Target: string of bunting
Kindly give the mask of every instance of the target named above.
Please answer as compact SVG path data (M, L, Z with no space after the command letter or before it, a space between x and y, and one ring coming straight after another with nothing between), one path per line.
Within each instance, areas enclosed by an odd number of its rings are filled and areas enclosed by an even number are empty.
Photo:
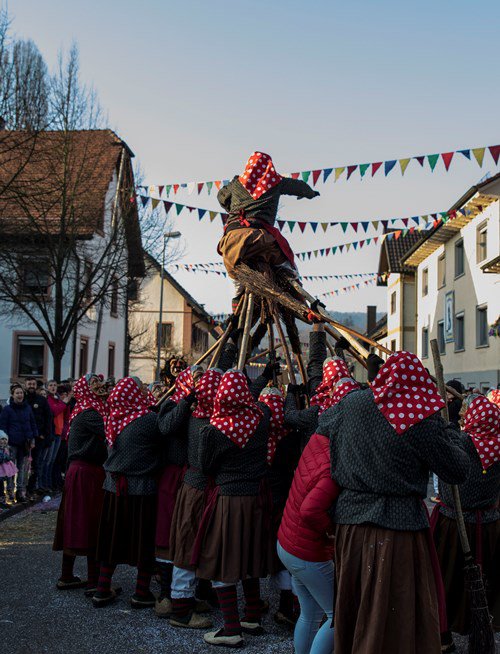
M196 273L200 272L205 273L225 273L218 268L224 265L222 262L214 262L212 263L184 264L173 264L170 268L171 271L177 271L181 270ZM327 281L333 279L353 279L361 277L368 277L377 273L368 272L369 273L332 274L330 275L307 275L301 276L302 279L308 281Z
M384 219L380 218L363 221L316 221L295 219L291 220L277 219L277 224L281 232L287 227L292 234L297 225L302 234L308 226L315 234L320 226L325 233L329 227L340 226L345 234L348 228L358 234L358 231L366 233L370 227L376 230L381 226L384 230L400 222L406 227L413 223L418 226L434 221L439 217L444 218L450 218L453 212L446 211L405 217L399 217ZM167 215L175 205L176 215L179 216L184 209L190 213L197 212L199 222L206 216L212 222L219 216L224 224L228 214L200 208L141 195L142 205L145 209L150 201L153 211L161 202ZM463 215L467 215L471 211L464 209L458 211Z
M290 173L291 178L300 179L306 182L311 182L314 187L318 181L326 182L330 178L336 182L340 179L350 180L355 173L359 174L360 178L373 177L380 171L379 175L383 173L386 178L395 169L399 169L403 177L412 162L417 162L421 168L428 167L432 173L438 167L439 161L443 164L445 171L449 171L451 164L456 155L461 155L469 161L475 160L479 167L483 166L485 155L488 151L497 166L500 155L500 144L480 147L454 150L446 152L413 156L367 163L358 163ZM138 187L145 190L157 190L160 196L165 192L168 198L172 191L174 195L181 190L186 190L190 195L196 190L199 195L203 189L210 195L214 187L218 190L230 182L227 178L217 180L193 182L171 183L160 185Z
M377 275L370 279L362 281L352 285L347 286L320 294L319 297L327 297L336 296L357 290L364 287L375 284L378 281L383 281L385 282L389 275L385 275L379 276Z

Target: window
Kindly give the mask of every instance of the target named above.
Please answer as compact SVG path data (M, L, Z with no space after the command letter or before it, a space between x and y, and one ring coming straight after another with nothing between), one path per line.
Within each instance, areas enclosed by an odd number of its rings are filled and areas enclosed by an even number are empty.
M118 317L119 287L118 279L114 278L112 283L111 294L111 303L110 312L112 317Z
M208 333L195 325L192 325L192 350L197 351L201 351L205 352L208 348Z
M422 296L426 296L428 293L428 268L425 268L422 272Z
M446 256L444 252L438 259L438 288L443 288L446 284Z
M392 292L390 300L390 311L391 315L395 314L396 310L396 291Z
M79 371L79 377L81 377L88 372L88 338L81 338L80 343Z
M391 346L390 348L392 352L395 352L396 350L396 341L397 340L393 339L391 341Z
M19 335L17 338L15 373L14 377L21 377L31 375L44 378L45 374L44 366L45 362L45 345L43 339L38 336Z
M464 265L464 248L463 239L459 239L455 244L455 278L459 277L464 274L465 270Z
M422 331L422 358L427 358L429 354L429 345L428 328L423 328Z
M162 323L161 336L161 348L165 349L169 349L172 345L172 341L173 325L172 323ZM158 322L156 328L156 333L158 333Z
M93 269L92 262L86 260L84 264L83 285L84 283L84 298L87 302L91 302L92 298L92 285Z
M443 355L446 354L446 345L444 331L444 320L440 320L437 324L437 336L439 351L439 353Z
M48 260L32 258L30 259L26 258L21 261L20 266L20 277L19 281L21 294L26 295L38 295L47 296L50 284L50 266Z
M464 316L463 312L455 315L455 352L463 351L465 348L465 337Z
M115 344L113 343L109 343L108 346L108 378L110 377L114 377L115 375Z
M487 256L487 222L483 222L477 229L476 236L476 262L479 263L485 260Z
M487 305L483 305L476 308L476 347L485 347L489 345L489 340L488 333L489 331L487 319Z

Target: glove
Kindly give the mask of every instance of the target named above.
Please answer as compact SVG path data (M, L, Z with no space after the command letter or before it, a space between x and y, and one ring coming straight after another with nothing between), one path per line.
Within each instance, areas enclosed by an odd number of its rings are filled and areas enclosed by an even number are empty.
M271 361L267 363L262 374L263 377L268 380L272 379L274 373L279 374L281 369L280 364L281 359L277 358L275 361Z
M326 308L326 305L323 303L318 299L315 300L315 301L311 303L311 310L315 312L317 312L319 307Z
M367 371L368 381L371 382L375 379L380 369L384 363L383 359L374 353L368 355L366 362L367 364Z
M241 335L243 331L243 329L239 328L235 328L230 332L229 339L237 346L238 346L238 342Z
M342 336L336 343L335 345L335 349L339 349L346 350L350 348L350 345L346 338Z
M289 385L288 383L287 389L288 393L291 393L297 395L304 395L306 390L304 384L294 384L290 383Z
M196 401L196 392L193 390L184 398L188 404L190 408Z

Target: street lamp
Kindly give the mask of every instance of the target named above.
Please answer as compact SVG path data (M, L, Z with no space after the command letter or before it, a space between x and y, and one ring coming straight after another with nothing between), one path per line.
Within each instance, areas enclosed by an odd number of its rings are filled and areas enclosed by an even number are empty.
M163 290L166 244L168 239L176 239L181 237L181 232L177 231L172 232L167 232L163 234L163 244L161 268L160 283L160 297L159 318L157 334L157 370L156 381L159 382L160 380L161 352L162 326L163 302Z

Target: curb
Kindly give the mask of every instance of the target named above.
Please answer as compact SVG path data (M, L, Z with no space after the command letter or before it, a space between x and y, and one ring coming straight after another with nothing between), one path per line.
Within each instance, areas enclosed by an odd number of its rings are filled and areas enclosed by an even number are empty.
M35 500L31 500L25 503L16 504L9 509L0 511L0 523L5 520L18 514L32 507L43 503L43 497L38 498L40 499ZM59 492L52 497L52 500L60 494Z

